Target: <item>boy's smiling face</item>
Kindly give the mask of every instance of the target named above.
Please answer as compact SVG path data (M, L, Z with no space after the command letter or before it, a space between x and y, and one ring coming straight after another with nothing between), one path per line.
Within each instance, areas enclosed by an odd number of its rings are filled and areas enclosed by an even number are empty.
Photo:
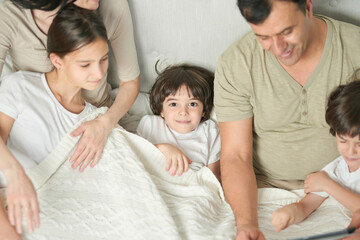
M165 121L166 125L176 132L184 134L193 131L200 123L201 119L204 115L203 108L203 103L199 100L194 97L189 89L183 84L178 90L175 95L170 95L166 97L163 103L163 108L161 114Z
M360 137L359 135L354 137L352 137L348 135L342 135L336 134L337 147L340 154L345 160L348 166L350 172L353 172L360 168Z

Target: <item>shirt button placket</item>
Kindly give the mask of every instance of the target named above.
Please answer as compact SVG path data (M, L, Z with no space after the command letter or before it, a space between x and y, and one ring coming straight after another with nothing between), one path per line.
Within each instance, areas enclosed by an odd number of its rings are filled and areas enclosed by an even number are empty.
M301 104L301 118L302 122L305 122L307 118L308 114L307 99L307 90L303 88L301 92L301 100L300 98Z

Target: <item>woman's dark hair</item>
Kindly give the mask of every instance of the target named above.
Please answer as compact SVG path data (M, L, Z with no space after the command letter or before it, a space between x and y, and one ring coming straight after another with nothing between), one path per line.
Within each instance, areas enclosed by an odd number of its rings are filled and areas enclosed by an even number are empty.
M345 85L341 85L336 88L330 95L328 100L328 104L325 117L326 121L330 127L330 132L334 137L336 134L343 135L349 135L350 137L354 137L360 134L360 68L353 74L353 81Z
M245 18L247 22L254 24L258 24L264 22L269 15L272 9L272 5L274 1L284 1L293 2L297 4L299 9L304 13L305 13L306 5L306 0L237 0L237 4L243 17Z
M61 58L68 53L75 51L99 38L103 39L107 42L107 36L106 29L97 11L93 11L80 8L72 4L68 4L60 11L54 19L48 31L47 48L48 54L55 53Z
M60 10L61 9L68 3L68 0L11 0L14 4L22 8L29 9L37 9L45 11L51 11L55 9L60 6ZM75 0L70 1L73 2L77 0Z
M208 120L210 117L211 111L213 107L213 101L214 95L213 90L214 74L208 70L201 67L184 64L180 65L176 65L167 67L157 78L155 83L152 88L150 92L150 106L152 110L155 115L160 115L163 109L163 103L166 97L170 95L175 95L178 90L184 85L185 85L195 98L202 102L204 107L203 111L204 115L201 120L202 121Z

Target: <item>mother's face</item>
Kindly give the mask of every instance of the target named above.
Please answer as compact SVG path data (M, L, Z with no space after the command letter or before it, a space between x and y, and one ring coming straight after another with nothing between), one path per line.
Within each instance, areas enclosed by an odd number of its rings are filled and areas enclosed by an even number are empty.
M77 6L88 10L94 10L98 9L99 5L99 1L101 0L77 0L73 3Z

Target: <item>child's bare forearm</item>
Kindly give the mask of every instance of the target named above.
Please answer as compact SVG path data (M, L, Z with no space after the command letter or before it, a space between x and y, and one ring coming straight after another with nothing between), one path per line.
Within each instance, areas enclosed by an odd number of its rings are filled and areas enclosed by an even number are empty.
M333 181L331 185L330 185L325 189L327 193L348 209L353 212L354 212L359 209L360 203L360 195L353 192L342 186L336 182Z
M294 203L283 207L275 211L272 218L272 224L276 227L276 231L278 232L284 229L293 224L299 223L309 216L325 199L315 194L307 194L300 202Z

